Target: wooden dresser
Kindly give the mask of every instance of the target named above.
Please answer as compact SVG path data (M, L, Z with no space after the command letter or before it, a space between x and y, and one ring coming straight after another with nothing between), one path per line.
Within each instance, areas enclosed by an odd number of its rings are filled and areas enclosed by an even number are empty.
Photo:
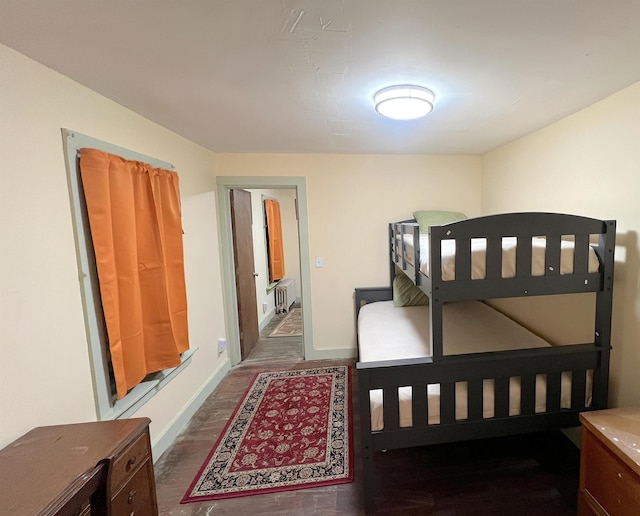
M580 480L578 515L631 515L640 514L640 407L603 410L583 413L580 417L582 429Z
M139 418L43 427L35 428L0 451L0 514L16 516L49 515L83 515L144 516L158 514L149 435L149 418Z

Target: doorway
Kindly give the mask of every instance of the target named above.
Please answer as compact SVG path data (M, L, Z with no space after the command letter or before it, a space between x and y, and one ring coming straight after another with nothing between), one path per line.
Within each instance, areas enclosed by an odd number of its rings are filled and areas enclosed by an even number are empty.
M306 185L305 177L240 177L220 176L216 178L217 185L218 211L222 260L227 339L231 365L237 365L242 359L239 331L238 306L238 295L235 283L235 278L232 224L231 220L230 193L231 189L255 190L278 189L294 189L298 213L297 222L300 277L299 293L303 309L303 353L306 360L313 359L312 316L310 289L310 269Z
M260 349L255 349L255 355L265 356L276 347L287 352L282 355L303 357L301 329L300 267L296 189L234 189L230 189L233 247L241 360L255 357L253 351L258 343Z

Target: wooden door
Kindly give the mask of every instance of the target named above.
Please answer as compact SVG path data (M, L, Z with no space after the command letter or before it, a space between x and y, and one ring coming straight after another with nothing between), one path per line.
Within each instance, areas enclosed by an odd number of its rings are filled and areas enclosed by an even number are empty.
M259 334L255 280L254 259L253 247L251 193L245 190L231 189L231 214L233 241L235 274L241 358L242 361L248 356L259 338Z

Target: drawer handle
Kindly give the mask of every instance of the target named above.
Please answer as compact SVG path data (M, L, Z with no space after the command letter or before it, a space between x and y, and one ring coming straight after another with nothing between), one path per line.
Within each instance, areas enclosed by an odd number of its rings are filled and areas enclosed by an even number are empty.
M132 466L136 463L137 459L137 457L136 456L132 456L127 462L126 469L127 471L131 469Z
M127 500L128 504L133 504L137 493L135 490L131 490L130 492Z

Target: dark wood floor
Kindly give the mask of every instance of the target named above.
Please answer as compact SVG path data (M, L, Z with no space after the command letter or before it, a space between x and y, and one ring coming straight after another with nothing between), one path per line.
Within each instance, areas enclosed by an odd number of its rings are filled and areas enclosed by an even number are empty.
M579 456L577 448L559 432L390 451L376 455L377 496L377 514L420 515L574 515L578 484ZM155 468L160 515L357 515L364 514L358 444L357 374L353 374L354 425L356 450L355 481L351 484L188 504L179 503L256 372L353 363L353 361L323 361L305 362L302 357L302 341L298 338L283 338L262 338L248 359L231 371L205 403L176 441L159 459Z

